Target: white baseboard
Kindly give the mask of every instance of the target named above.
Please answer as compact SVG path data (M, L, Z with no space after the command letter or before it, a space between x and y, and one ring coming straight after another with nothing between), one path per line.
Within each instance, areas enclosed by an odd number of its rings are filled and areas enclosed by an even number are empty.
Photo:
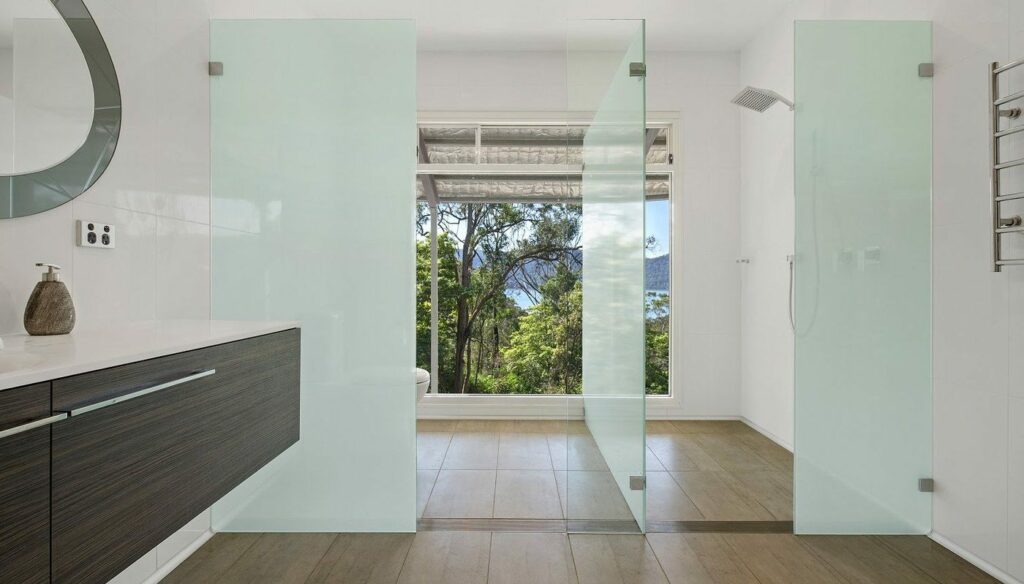
M214 534L212 530L207 530L189 545L161 566L149 577L141 584L156 584L169 574L210 539Z
M1005 584L1024 584L1024 583L963 548L944 536L934 531L928 535L933 540L983 571Z
M787 450L792 453L794 452L794 447L789 443L773 433L744 417L740 416L738 419L753 429Z

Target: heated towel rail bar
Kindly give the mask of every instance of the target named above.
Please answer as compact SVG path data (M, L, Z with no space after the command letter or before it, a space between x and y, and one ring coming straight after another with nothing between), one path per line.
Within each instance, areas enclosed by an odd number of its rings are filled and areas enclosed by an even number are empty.
M990 65L990 154L991 158L990 171L990 196L992 239L991 254L991 266L993 271L1000 272L1004 266L1024 266L1024 258L1003 258L1001 240L1003 234L1024 232L1024 222L1019 214L1004 218L1001 211L1002 203L1024 198L1024 192L1002 194L1001 172L1014 168L1024 166L1024 158L1005 161L1001 160L1000 149L1001 139L1024 131L1024 123L1005 128L1000 128L1002 119L1016 120L1021 118L1021 104L1003 107L1024 99L1024 91L1018 91L1004 96L1000 95L999 76L1024 64L1024 58L1002 64L995 62Z

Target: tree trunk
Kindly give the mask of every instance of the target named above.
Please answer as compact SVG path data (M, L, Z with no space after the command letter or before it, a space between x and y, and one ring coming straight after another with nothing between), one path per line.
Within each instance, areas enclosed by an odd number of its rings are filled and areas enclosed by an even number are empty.
M454 386L458 392L465 393L467 374L466 370L467 348L471 333L471 329L469 321L469 304L468 291L471 285L473 268L472 264L475 253L474 234L479 217L472 205L467 205L467 232L462 244L460 274L460 286L462 290L457 302L457 313L455 349Z

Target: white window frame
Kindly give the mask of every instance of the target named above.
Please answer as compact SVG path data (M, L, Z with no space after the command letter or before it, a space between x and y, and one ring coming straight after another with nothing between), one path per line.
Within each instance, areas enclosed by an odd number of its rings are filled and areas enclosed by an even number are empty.
M647 112L647 126L665 126L669 128L669 151L675 159L670 164L647 164L647 171L652 174L665 174L669 176L670 191L669 236L670 271L669 396L647 396L647 419L670 418L682 412L683 393L676 355L681 348L680 326L683 306L681 294L677 293L681 270L675 268L681 257L681 236L676 216L681 208L679 197L681 191L679 178L681 137L679 112ZM431 389L417 406L417 418L425 419L583 419L583 395L525 395L445 394L436 392L436 376L431 374ZM417 120L417 141L420 126L429 125L474 127L492 125L586 125L593 116L588 112L520 112L420 111ZM504 174L565 174L582 170L579 165L499 165L417 164L417 176L428 174L480 174L492 171ZM432 315L431 334L431 368L437 370L436 313ZM437 274L436 246L432 246L431 278L436 282ZM438 299L433 296L437 286L432 286L432 310L436 310ZM431 220L431 240L436 242L436 224Z

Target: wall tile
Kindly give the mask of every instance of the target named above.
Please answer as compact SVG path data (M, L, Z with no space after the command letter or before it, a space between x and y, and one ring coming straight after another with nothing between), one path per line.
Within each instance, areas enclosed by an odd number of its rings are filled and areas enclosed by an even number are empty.
M73 294L80 326L88 327L126 321L151 320L156 317L156 216L105 206L76 201L72 202L75 219L113 224L116 228L115 249L73 247L73 253L76 275Z
M1009 527L1008 556L1009 560L1007 571L1018 579L1024 581L1024 495L1024 435L1024 398L1010 398L1009 403L1009 454L1008 519Z
M937 430L934 440L934 475L936 479L933 514L934 522L933 529L984 560L1004 570L1007 563L1007 504L1008 490L1006 461L1008 440L1007 417L1007 398L988 392L976 392L942 379L936 379L934 389L934 426Z
M74 272L72 248L74 237L74 230L72 204L66 204L47 212L28 217L0 220L0 334L24 333L22 322L26 303L35 285L39 280L43 270L35 266L35 262L52 263L62 266L62 279L74 295Z
M157 220L156 258L156 317L160 319L208 319L210 315L210 225L181 221L160 216Z

